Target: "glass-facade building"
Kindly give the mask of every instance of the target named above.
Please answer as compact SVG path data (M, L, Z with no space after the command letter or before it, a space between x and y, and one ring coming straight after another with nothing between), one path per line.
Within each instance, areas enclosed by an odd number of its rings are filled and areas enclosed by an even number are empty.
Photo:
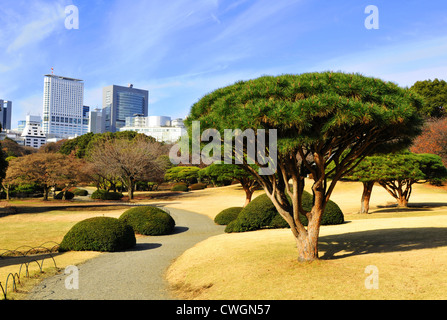
M114 85L103 88L103 110L105 125L105 132L116 132L126 125L126 118L137 115L148 116L148 106L149 92L146 90L137 89L130 85L126 87Z

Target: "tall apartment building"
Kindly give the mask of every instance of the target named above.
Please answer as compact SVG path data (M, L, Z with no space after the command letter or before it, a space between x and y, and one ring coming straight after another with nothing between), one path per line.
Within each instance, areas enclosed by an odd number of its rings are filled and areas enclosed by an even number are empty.
M51 74L44 77L44 91L43 114L43 130L46 135L54 135L60 137L66 137L80 135L84 134L83 117L84 119L84 84L82 80L59 76Z
M126 125L126 118L139 114L144 116L148 116L148 108L149 92L146 90L138 89L134 88L132 84L130 84L126 87L113 85L103 88L103 105L105 128L105 132L116 132Z
M12 102L11 101L7 101L0 99L0 123L2 130L11 130L12 106Z

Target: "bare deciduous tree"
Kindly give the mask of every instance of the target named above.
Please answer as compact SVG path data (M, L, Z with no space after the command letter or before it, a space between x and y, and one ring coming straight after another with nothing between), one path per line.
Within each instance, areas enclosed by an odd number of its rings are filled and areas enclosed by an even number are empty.
M90 155L89 160L93 166L93 172L99 175L103 178L108 177L108 178L115 177L121 179L123 183L127 186L129 199L132 200L134 196L135 185L137 181L149 181L158 179L164 175L165 167L159 157L167 153L166 147L156 142L149 141L145 139L138 138L132 141L121 139L117 139L105 141L94 147Z

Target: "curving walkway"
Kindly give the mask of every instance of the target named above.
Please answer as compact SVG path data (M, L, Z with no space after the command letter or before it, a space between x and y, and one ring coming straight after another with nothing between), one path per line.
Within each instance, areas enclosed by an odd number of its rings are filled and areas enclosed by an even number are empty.
M66 290L65 285L65 280L67 276L63 273L47 279L33 289L26 299L31 300L173 300L167 289L167 284L164 279L164 273L174 259L178 257L186 250L203 240L215 235L223 233L225 226L218 226L209 218L203 215L183 210L172 208L168 208L177 224L173 234L166 236L142 237L137 239L137 246L131 250L123 252L105 254L91 260L79 266L79 290Z

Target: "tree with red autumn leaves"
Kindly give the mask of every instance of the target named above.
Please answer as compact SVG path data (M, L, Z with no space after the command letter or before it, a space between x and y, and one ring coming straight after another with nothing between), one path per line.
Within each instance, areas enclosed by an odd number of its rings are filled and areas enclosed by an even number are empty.
M411 152L416 153L429 153L437 155L441 157L443 162L446 167L447 165L447 116L446 118L436 119L427 121L424 127L422 134L416 138L410 150Z

